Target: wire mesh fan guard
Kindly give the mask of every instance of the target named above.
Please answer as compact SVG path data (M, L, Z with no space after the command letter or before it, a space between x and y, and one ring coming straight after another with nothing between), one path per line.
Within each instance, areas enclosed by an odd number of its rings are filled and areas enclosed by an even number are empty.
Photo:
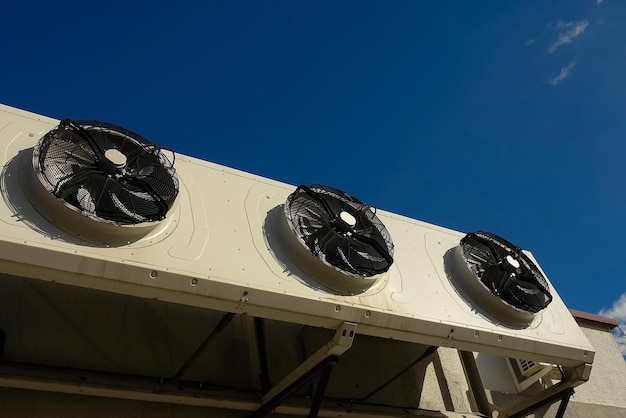
M528 313L534 314L547 307L552 299L546 278L532 260L518 247L506 240L492 233L480 231L468 233L461 241L460 246L463 259L475 277L490 293L515 309Z
M389 233L372 208L350 195L332 187L317 184L307 186L301 185L288 197L285 206L285 212L289 227L301 243L314 255L327 265L345 274L355 277L371 277L386 272L393 263L393 243Z
M60 199L68 206L95 220L123 225L130 225L158 221L164 218L176 199L179 187L178 178L172 162L163 153L159 147L133 132L112 124L93 121L73 121L66 119L42 138L35 147L33 153L33 165L41 183L51 194Z

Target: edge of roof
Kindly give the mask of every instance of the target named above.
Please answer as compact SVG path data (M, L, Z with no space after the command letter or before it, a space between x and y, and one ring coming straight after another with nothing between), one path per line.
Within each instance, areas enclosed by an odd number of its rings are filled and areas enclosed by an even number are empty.
M575 319L581 319L594 322L603 324L608 325L610 330L611 329L615 328L619 325L616 319L603 316L595 314L588 313L572 309L569 309L569 311Z

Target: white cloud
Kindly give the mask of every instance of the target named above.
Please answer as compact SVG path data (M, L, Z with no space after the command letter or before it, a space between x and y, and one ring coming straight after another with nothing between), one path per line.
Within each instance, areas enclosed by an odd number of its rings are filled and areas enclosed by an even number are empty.
M576 64L576 62L571 62L570 64L565 67L561 68L560 73L555 77L549 80L550 85L556 85L560 83L568 77L571 71L574 67Z
M563 30L558 34L558 38L552 43L549 49L549 53L554 53L557 49L563 45L569 44L584 33L586 29L589 24L589 20L583 20L579 22L565 22L559 21L556 27Z
M603 0L598 0L596 1L597 5L600 5L601 4Z
M610 317L615 319L619 322L626 323L626 293L623 293L617 301L613 305L610 309L605 309L601 310L600 315Z
M614 334L619 347L623 355L626 356L626 335L624 335L623 331L626 330L626 293L623 293L618 300L614 303L612 307L608 309L604 309L599 312L600 315L616 319L619 324L620 330L617 330Z
M542 32L538 35L532 38L528 39L525 43L526 46L530 46L541 41L545 38L547 32L551 32L554 25L552 22L548 22Z

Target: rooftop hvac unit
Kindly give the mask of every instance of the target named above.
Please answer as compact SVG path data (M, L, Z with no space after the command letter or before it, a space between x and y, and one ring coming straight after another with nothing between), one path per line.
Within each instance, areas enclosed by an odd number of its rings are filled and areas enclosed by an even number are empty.
M593 362L594 351L532 255L494 234L480 232L465 234L377 209L344 192L325 185L293 186L179 154L174 168L174 154L123 128L108 123L60 121L4 106L0 108L0 157L2 163L0 217L0 261L1 273L222 311L336 330L344 323L356 324L358 334L434 346L442 346L576 367Z
M591 362L593 351L531 254L492 234L480 232L464 234L372 208L345 192L323 185L295 187L179 154L175 166L160 148L128 130L106 123L58 121L3 106L0 110L3 157L1 222L2 260L4 267L18 274L75 285L182 302L331 328L343 321L359 323L359 333L506 355L518 358L536 358L559 363ZM247 294L245 305L240 300L243 293Z

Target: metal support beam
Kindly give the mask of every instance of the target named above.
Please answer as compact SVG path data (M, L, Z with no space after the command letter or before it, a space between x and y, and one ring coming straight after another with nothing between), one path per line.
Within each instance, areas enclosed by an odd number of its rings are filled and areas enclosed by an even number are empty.
M551 405L560 400L560 405L555 418L561 418L563 417L570 398L574 394L574 389L570 387L566 387L564 390L554 393L536 402L528 407L508 416L510 418L524 418L538 409L547 405Z
M463 367L466 375L470 390L479 412L489 417L502 417L502 410L488 401L479 371L476 362L473 352L459 351Z
M431 346L426 349L422 355L421 355L415 360L401 370L392 377L371 391L366 395L353 401L357 402L361 402L366 401L373 396L388 386L392 383L403 374L412 368L437 351L438 347L436 346Z
M228 326L236 314L232 313L226 313L222 318L218 324L214 329L205 339L191 356L180 368L177 372L171 379L175 381L180 379L189 368L201 355L205 351L209 344L213 339L216 336Z
M539 407L568 399L574 392L573 388L588 380L591 368L590 364L582 364L575 368L563 368L563 377L560 383L553 386L549 387L506 410L506 417L515 418L519 418L524 417L531 413ZM565 408L568 402L564 402L561 407Z
M335 364L338 359L335 355L330 358L334 362L329 364L330 365L324 368L320 377L316 391L309 413L309 418L316 418L320 409L325 391L329 380L333 365Z
M250 418L257 418L262 417L268 414L306 382L322 373L323 373L319 383L310 412L309 417L315 417L320 406L325 388L329 378L331 369L338 360L339 356L349 349L352 345L356 329L356 324L352 323L344 322L337 330L332 340L325 344L263 396L263 403Z
M4 357L4 351L6 339L6 335L3 329L0 328L0 361L2 361Z
M563 418L570 399L573 394L574 394L574 390L570 388L570 390L566 392L559 405L559 407L556 415L555 418Z
M309 414L309 418L315 418L319 410L328 379L333 366L338 362L338 356L329 356L323 360L293 382L288 385L282 390L266 401L249 417L252 418L259 418L264 417L270 413L290 396L297 391L300 387L319 375L322 374Z
M498 418L520 418L525 417L543 406L550 405L558 401L561 401L557 415L558 418L562 417L568 404L569 399L574 392L574 387L588 380L591 366L587 364L581 364L580 367L564 369L563 379L557 384L528 397L509 408L505 410L489 402L476 364L475 358L473 353L464 351L459 351L468 382L479 412L489 417Z
M267 353L265 335L265 325L264 318L254 317L254 325L256 342L261 372L259 378L260 380L261 390L263 394L267 393L271 388L271 383L267 358Z

